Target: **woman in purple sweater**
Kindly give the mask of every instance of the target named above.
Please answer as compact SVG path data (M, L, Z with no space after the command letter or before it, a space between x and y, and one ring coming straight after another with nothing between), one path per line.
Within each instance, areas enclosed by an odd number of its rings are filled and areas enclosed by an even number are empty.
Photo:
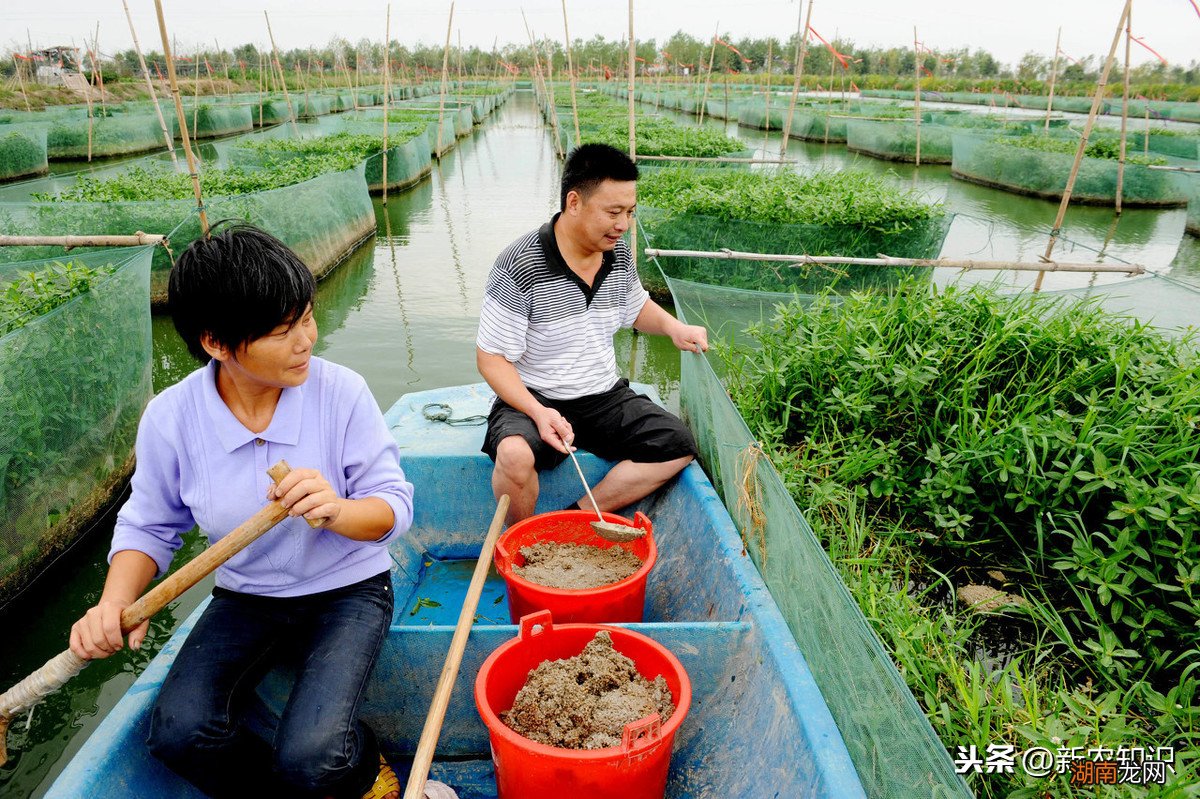
M169 302L176 330L204 366L151 400L140 422L131 497L118 514L102 598L71 628L70 649L83 658L104 658L122 648L119 613L167 570L185 532L197 525L214 543L274 498L290 510L288 519L218 568L212 599L180 650L163 685L151 717L148 747L169 767L211 796L362 796L380 774L380 751L372 730L356 717L364 690L394 611L387 543L410 528L413 490L398 464L398 449L364 380L353 371L312 356L317 334L312 308L315 286L311 272L284 244L256 228L234 227L190 245L170 273ZM283 659L295 664L296 682L270 741L250 732L245 721L256 708L255 688L264 674ZM295 468L278 486L271 483L266 468L284 458ZM130 648L138 649L148 629L146 623L128 635Z

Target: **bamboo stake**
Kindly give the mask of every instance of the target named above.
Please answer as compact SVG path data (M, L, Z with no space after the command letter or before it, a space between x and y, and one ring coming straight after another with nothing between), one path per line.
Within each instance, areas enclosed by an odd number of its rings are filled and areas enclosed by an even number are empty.
M1148 146L1150 130L1149 106L1147 102L1144 107L1144 121L1143 155L1148 157Z
M352 95L352 100L355 111L359 110L358 94L354 80L351 75L349 70L347 61L339 56L343 71L347 81L347 85Z
M442 154L441 144L444 126L444 115L448 78L449 51L455 3L451 1L444 48L439 101L438 132L436 154L439 160Z
M382 176L383 176L382 205L387 206L387 163L389 122L390 78L390 3L388 3L386 12L384 50L384 76L383 129Z
M636 43L635 37L633 0L628 0L628 75L627 100L629 127L629 157L636 164L637 159L636 146L635 93ZM637 265L638 241L638 232L636 220L630 225L630 252L635 270Z
M168 240L162 234L147 234L140 231L132 235L107 235L30 236L0 235L0 246L58 246L69 250L76 247L116 247L154 245L163 244Z
M765 106L764 145L763 151L766 152L767 143L770 126L770 102L772 91L772 77L771 72L773 61L773 37L768 37L768 49L765 74L765 86L764 90Z
M232 98L232 84L230 76L230 69L228 59L224 57L224 54L218 42L214 37L214 44L217 50L217 54L221 55L224 69L224 77L226 81L227 98Z
M832 89L834 77L836 60L831 55L830 60L830 67L829 90L826 99L826 107L823 144L827 146L829 142L829 120L831 111L832 99Z
M463 50L461 42L461 27L457 31L457 51L456 55L457 67L457 93L461 94L463 87Z
M809 0L807 14L802 28L799 15L804 0L800 0L798 4L797 48L795 57L793 89L791 95L788 113L784 121L784 125L780 153L781 157L785 155L791 128L791 123L797 101L807 48L807 34L811 20L813 0Z
M572 46L569 31L566 0L562 0L562 6L565 38L570 79L571 97L575 138L577 145L581 140L581 136L576 91L576 78L574 70Z
M98 59L100 51L98 44L99 22L98 20L93 40L93 48L91 51L91 58L93 66L94 75L93 76L94 82L98 82L101 95L101 100L102 114L106 115L106 95L103 80L102 70L98 63Z
M1078 145L1072 167L1042 260L1048 262L1058 239L1074 186L1084 155L1090 134L1100 107L1120 37L1131 8L1131 0L1126 0L1122 13L1116 27L1110 47L1093 99L1089 114ZM1040 291L1044 276L1043 272L1038 275L1033 291Z
M919 49L917 29L914 25L914 73L915 77L914 86L915 103L914 107L915 129L915 166L920 167L921 142L920 81L921 56Z
M184 150L197 204L202 234L206 239L209 234L209 226L202 196L200 181L195 159L191 148L190 139L177 81L173 55L170 46L161 0L154 0L171 90L175 105Z
M123 7L126 15L141 70L147 85L173 165L177 165L178 161L173 143L173 139L166 124L153 82L148 71L128 6L127 0L122 0Z
M1054 96L1055 86L1061 48L1061 27L1060 25L1056 38L1055 54L1053 60L1049 88L1048 100L1044 124L1044 131L1048 132Z
M16 53L13 53L12 58L14 65L14 69L17 75L21 92L27 112L31 112L31 108L25 86L24 78L22 74L22 70L17 58Z
M708 66L706 74L703 92L699 108L699 124L703 125L706 108L706 104L709 91L717 41L719 37L719 20L716 29L714 33Z
M403 795L404 799L420 799L426 795L424 789L453 687L457 677L478 604L491 563L495 546L502 530L509 505L509 498L507 494L501 496L481 549L460 613L446 658L435 689Z
M88 139L87 160L89 163L92 159L93 139L93 128L94 118L92 98L91 95L92 91L85 81L85 95L88 111ZM74 48L74 41L72 47L76 52L77 60L82 71L82 60L79 54L78 48ZM93 73L95 70L94 59L92 63Z
M191 132L193 136L198 129L199 90L200 84L199 55L199 51L195 50L193 57L193 65L194 69L193 78L193 111Z
M288 90L282 64L279 59L278 50L274 39L269 17L266 10L264 8L264 16L268 30L274 56L275 65L279 73L279 78L282 89L289 111L289 115L293 128L294 133L298 136L299 134L297 122L297 117Z
M1078 263L999 261L983 261L947 258L925 259L892 257L881 254L874 258L751 253L726 249L713 251L675 250L647 248L643 253L649 257L675 257L782 262L794 267L809 265L853 265L891 267L904 266L974 270L1049 271L1123 273L1133 275L1143 274L1148 270L1141 265Z
M1121 121L1120 132L1119 152L1115 193L1115 215L1120 216L1122 212L1122 205L1123 187L1126 158L1129 94L1130 82L1131 17L1131 5L1130 10L1126 16L1125 35L1125 47Z

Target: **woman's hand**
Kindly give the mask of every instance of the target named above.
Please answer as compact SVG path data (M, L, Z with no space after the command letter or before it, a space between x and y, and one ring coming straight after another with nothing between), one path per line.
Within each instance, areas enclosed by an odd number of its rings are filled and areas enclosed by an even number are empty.
M266 498L279 501L282 506L287 509L291 517L302 516L309 520L321 522L323 526L329 526L336 522L341 513L343 500L317 469L301 468L292 470L283 480L269 488Z
M683 351L700 352L708 350L707 330L702 326L679 323L671 328L669 334L674 345L679 349Z
M106 658L120 650L124 644L120 620L121 613L131 602L101 598L99 603L90 609L71 628L69 643L71 651L81 658L86 660ZM128 641L131 649L139 649L148 630L148 619L128 634Z

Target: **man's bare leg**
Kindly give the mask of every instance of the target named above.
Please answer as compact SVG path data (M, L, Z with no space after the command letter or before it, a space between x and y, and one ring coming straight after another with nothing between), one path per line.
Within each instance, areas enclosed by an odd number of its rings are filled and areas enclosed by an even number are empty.
M507 524L511 525L533 515L539 491L539 482L533 453L527 442L521 436L508 436L501 440L496 451L496 459L492 477L493 494L497 499L507 493L511 499L507 517Z
M620 462L598 483L591 487L597 503L602 511L611 512L625 507L651 494L686 467L693 460L692 456L685 456L674 460L658 463L643 463L626 460ZM581 509L590 510L592 505L585 495L578 502Z

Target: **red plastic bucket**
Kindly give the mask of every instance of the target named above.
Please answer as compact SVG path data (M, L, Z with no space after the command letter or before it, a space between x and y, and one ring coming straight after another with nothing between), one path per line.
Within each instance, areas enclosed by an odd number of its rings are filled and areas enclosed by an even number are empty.
M513 525L498 539L494 552L494 561L498 571L506 582L510 617L514 623L525 615L544 609L550 610L555 618L564 623L583 622L602 623L639 622L643 620L647 577L657 558L657 549L650 520L639 511L633 520L614 514L603 513L605 520L646 530L647 534L633 541L619 544L603 539L592 530L590 522L597 520L594 513L583 511L559 511L532 516ZM641 568L627 579L606 586L584 589L557 589L531 582L513 573L513 566L525 564L519 549L540 542L571 543L595 546L602 548L622 547L643 561Z
M518 637L500 646L485 660L475 680L474 693L477 709L489 731L499 799L530 799L543 796L576 799L660 799L664 796L674 736L691 706L691 682L681 663L668 649L644 635L622 628L592 624L553 625L551 612L543 611L522 617ZM677 707L673 715L663 723L656 714L626 725L621 746L592 750L571 750L541 744L519 735L501 721L498 714L511 708L530 671L545 660L576 657L600 630L609 631L615 649L633 660L640 674L650 680L662 675Z

